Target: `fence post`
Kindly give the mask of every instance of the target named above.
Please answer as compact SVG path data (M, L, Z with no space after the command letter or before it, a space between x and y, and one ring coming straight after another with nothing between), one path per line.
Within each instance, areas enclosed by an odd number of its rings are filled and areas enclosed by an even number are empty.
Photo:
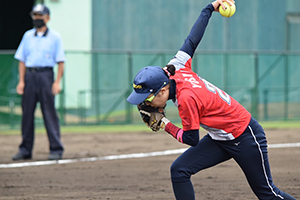
M228 55L226 52L223 57L224 67L223 83L223 87L224 91L227 91L228 89L228 71L229 73L228 66Z
M86 117L86 113L85 110L86 112L85 105L86 107L85 102L85 91L79 91L78 94L78 104L79 110L78 108L79 114L79 122L82 123L86 122L85 115Z
M14 117L15 113L14 110L15 104L13 100L11 100L9 101L10 113L10 121L9 119L10 123L11 129L14 129Z
M264 119L267 120L268 120L268 91L269 93L268 89L265 89L264 92Z
M125 92L126 111L126 120L128 123L132 123L133 119L131 107L132 109L132 106L127 101L126 99L130 94L131 89L127 90L127 92ZM130 52L128 52L128 80L129 84L127 85L131 86L128 88L132 88L133 74L133 70L132 57L132 53Z
M161 58L161 67L165 67L166 63L165 59L166 61L166 55L167 54L163 53L161 55L162 60Z
M65 111L64 96L64 89L60 92L59 99L59 109L60 119L60 123L63 125L65 125Z
M284 92L284 119L287 120L288 120L288 103L289 87L289 77L288 72L289 74L288 65L288 54L285 54L285 67L284 78L285 82L284 89L285 87Z
M258 58L258 54L256 53L254 53L255 64L254 68L255 72L254 77L255 75L255 80L254 85L255 83L252 94L253 96L252 100L251 113L254 118L258 119L258 115L259 115L258 111L259 97L259 73Z
M100 116L100 101L99 94L100 96L99 81L99 68L98 64L99 64L98 58L98 54L99 53L95 52L93 54L94 71L93 76L94 74L93 80L94 78L94 90L90 91L92 92L92 96L95 101L95 107L96 123L100 124L101 121Z

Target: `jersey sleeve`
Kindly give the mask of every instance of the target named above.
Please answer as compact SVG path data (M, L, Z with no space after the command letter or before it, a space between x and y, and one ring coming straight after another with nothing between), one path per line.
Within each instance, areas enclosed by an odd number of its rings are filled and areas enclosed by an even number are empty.
M56 50L55 61L56 63L60 62L64 62L65 60L65 54L63 44L63 42L61 37L58 33L57 35L56 46Z
M207 6L202 10L200 15L194 24L189 34L185 40L180 50L187 53L191 57L193 57L193 55L204 34L206 28L213 11L214 11L214 8L212 4L210 4Z
M176 70L181 70L179 69L187 68L191 69L191 64L194 53L203 36L208 23L213 11L214 11L214 8L212 4L210 4L204 8L192 28L188 36L185 40L182 46L175 56L176 57L172 58L168 64L171 64L175 66Z
M192 59L186 52L182 51L178 51L174 58L170 60L171 61L167 64L170 65L174 65L176 69L176 71L181 70L179 69L187 68L191 69L191 65Z

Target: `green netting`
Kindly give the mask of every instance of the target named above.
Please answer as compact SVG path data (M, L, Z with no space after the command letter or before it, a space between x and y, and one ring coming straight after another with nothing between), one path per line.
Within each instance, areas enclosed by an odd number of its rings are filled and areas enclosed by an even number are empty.
M63 93L57 99L57 107L63 124L101 124L141 122L136 107L127 103L126 99L132 90L132 81L136 73L144 66L164 66L177 52L164 52L156 53L146 52L142 53L134 52L76 52L77 58L82 59L91 58L91 62L78 62L67 65L63 83L64 87ZM192 65L195 72L202 77L225 91L237 100L259 120L287 120L300 119L300 84L299 80L300 68L299 64L300 58L299 54L248 52L250 53L206 52L198 52L194 57ZM1 68L0 75L0 126L13 127L20 125L21 116L20 97L14 92L18 81L18 62L13 59L13 55L0 55ZM169 102L167 108L168 117L176 122L180 122L176 108ZM42 124L42 116L38 113L36 122ZM69 58L75 58L74 52L66 52ZM77 95L71 95L74 90ZM82 63L86 63L83 70ZM84 82L86 86L82 88Z

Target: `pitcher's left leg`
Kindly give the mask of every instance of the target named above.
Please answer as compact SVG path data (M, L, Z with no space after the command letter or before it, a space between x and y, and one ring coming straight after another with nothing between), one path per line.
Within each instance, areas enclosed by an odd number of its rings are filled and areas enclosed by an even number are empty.
M237 162L242 169L246 177L251 188L258 198L262 200L285 199L292 200L296 200L293 197L283 192L277 188L273 182L271 174L268 160L267 143L264 131L260 125L256 121L252 121L248 127L242 135L236 139L235 144L239 145L235 148L238 153L234 153L233 157Z

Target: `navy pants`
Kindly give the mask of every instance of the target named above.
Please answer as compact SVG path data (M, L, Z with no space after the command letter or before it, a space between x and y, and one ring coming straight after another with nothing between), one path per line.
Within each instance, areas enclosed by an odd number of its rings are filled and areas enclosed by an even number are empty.
M175 196L177 200L182 199L186 200L195 199L194 190L190 178L190 176L202 170L216 165L232 158L235 160L243 171L251 188L257 197L264 200L279 199L296 199L279 190L274 184L272 180L268 158L266 137L263 129L256 120L252 118L250 124L241 136L231 141L218 141L214 140L208 135L204 136L195 147L191 147L176 159L171 166L171 177Z
M34 114L36 107L38 101L40 104L49 141L51 154L58 154L62 155L64 149L62 143L60 139L60 129L59 120L56 112L54 95L52 93L52 85L54 81L54 74L52 68L46 68L39 70L31 70L27 69L25 75L25 84L24 93L22 97L22 109L23 113L22 120L22 142L19 147L19 151L24 155L31 155L32 153L34 141Z

